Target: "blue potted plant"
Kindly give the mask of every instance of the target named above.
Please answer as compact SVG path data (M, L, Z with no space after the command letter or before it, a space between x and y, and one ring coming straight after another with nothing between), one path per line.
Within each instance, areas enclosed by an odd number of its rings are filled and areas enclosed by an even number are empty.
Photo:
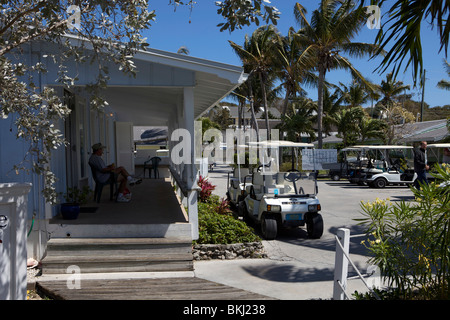
M60 211L63 219L68 220L72 220L77 219L80 212L80 205L85 204L88 198L92 191L87 185L81 189L77 188L79 187L68 188L64 196L66 202L61 204Z

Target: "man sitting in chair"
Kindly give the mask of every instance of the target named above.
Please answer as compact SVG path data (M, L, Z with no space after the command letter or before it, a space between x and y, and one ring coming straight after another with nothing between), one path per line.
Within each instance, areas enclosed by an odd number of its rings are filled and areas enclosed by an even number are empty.
M115 173L114 174L115 179L120 183L118 190L117 202L129 202L131 199L131 194L124 195L124 193L127 188L127 183L131 186L141 183L143 179L138 179L131 177L124 167L117 167L113 164L106 166L102 158L104 148L107 148L100 143L97 143L92 146L93 153L89 160L89 165L95 170L93 170L97 180L101 183L107 183L110 178L111 180L111 173Z

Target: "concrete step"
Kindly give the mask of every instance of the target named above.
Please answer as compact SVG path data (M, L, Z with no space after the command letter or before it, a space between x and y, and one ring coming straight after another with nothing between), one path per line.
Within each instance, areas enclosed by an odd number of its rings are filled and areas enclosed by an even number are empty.
M67 272L69 266L78 266L82 273L140 272L193 271L192 242L189 238L96 238L89 239L73 238L55 238L48 242L46 257L42 260L42 274L63 274Z

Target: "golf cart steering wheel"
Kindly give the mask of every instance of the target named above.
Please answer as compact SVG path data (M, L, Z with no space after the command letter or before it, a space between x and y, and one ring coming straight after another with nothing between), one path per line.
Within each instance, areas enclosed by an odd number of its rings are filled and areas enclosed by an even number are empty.
M298 170L292 169L290 170L284 174L284 179L289 182L293 182L297 181L301 178L301 174Z

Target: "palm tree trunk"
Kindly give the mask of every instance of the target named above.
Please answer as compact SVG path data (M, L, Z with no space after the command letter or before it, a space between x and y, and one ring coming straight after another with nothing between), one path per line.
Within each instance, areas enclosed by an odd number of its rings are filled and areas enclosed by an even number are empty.
M289 102L289 99L290 93L289 89L286 88L286 92L281 115L281 119L283 119L285 117L287 110Z
M269 140L271 139L270 135L270 131L268 117L268 106L267 99L266 88L264 78L265 78L262 73L259 73L260 83L262 92L264 108L265 112L265 121L267 133L267 140Z
M252 86L249 82L250 103L250 107L251 111L252 119L256 133L257 142L259 142L259 130L254 109L254 102Z
M249 81L249 86L250 102L250 106L252 118L252 122L253 121L256 133L256 138L258 144L259 141L259 130L254 109L254 102L252 86L250 82ZM259 150L259 146L257 149L257 159L261 158L260 157Z
M320 62L319 66L319 70L318 91L318 108L317 113L318 113L317 117L318 121L317 126L318 124L318 149L322 149L323 140L322 135L322 131L323 131L322 127L323 117L323 89L325 74L325 70L324 66Z

